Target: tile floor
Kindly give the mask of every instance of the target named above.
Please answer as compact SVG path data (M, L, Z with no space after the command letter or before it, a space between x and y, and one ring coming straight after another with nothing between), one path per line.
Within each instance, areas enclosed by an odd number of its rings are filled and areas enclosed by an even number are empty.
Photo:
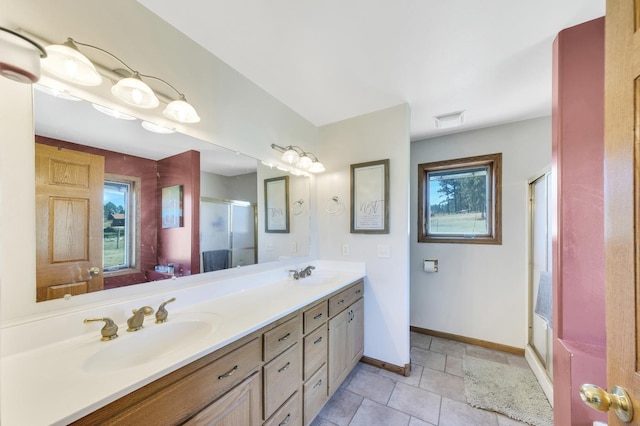
M362 363L358 364L313 422L311 426L480 426L488 425L505 426L521 426L525 424L495 413L474 408L466 404L462 365L463 354L499 362L520 365L528 368L525 357L411 332L411 349L412 371L408 378Z

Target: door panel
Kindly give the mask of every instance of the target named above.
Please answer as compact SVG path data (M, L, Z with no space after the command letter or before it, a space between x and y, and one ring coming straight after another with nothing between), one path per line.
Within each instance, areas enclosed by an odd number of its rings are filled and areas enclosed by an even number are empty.
M102 265L103 261L103 211L104 157L44 145L36 144L36 201L37 221L36 225L37 301L49 300L62 297L66 294L74 295L103 289ZM97 272L89 273L89 270L97 267Z
M607 368L607 384L610 391L615 386L623 386L631 396L636 414L632 422L635 426L640 424L640 376L638 369L640 350L638 336L640 325L639 309L640 297L638 258L640 238L640 198L637 184L640 180L638 140L640 129L640 91L638 81L640 73L640 34L636 31L640 1L608 0L605 36L606 43L605 58L605 220L606 262ZM613 412L609 411L609 425L623 424Z

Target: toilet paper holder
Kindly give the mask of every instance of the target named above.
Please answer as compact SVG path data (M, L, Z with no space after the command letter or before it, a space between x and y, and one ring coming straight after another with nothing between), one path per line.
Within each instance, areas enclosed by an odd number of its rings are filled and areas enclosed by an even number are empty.
M424 272L438 272L438 259L424 259L423 268Z

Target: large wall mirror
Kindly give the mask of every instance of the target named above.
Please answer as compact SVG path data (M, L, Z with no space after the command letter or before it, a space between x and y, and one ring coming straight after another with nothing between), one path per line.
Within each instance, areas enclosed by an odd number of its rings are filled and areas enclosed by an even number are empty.
M115 118L101 112L88 101L65 99L40 90L34 90L36 149L37 267L37 300L42 301L134 284L216 271L256 263L309 255L309 178L289 175L292 225L289 233L281 235L266 234L260 215L264 211L263 198L258 194L264 180L282 175L281 171L264 166L256 159L180 133L158 134L144 129L139 119ZM90 196L77 191L90 183L97 185L97 192ZM54 190L43 183L53 180L63 184Z

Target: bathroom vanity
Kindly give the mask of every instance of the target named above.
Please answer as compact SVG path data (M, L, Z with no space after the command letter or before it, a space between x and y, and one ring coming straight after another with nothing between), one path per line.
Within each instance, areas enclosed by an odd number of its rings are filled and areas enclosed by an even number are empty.
M17 378L34 364L36 358L47 356L60 368L52 374L60 379L55 387L55 376L43 378L38 368L26 375L18 390L24 400L14 393L3 397L3 412L8 402L15 412L3 417L3 424L63 424L92 425L100 424L277 425L308 425L362 357L364 348L364 274L359 272L319 273L300 280L288 278L229 293L207 301L169 310L169 322L156 325L150 317L140 331L128 333L121 327L118 339L101 343L97 326L90 335L35 350L36 354L19 354L3 358L2 373ZM17 412L16 403L28 408L29 398L47 397L37 412ZM200 299L201 295L187 295L186 289L173 305L186 298ZM64 383L63 378L75 372L76 376ZM42 414L48 408L56 412ZM195 292L207 291L199 287Z

